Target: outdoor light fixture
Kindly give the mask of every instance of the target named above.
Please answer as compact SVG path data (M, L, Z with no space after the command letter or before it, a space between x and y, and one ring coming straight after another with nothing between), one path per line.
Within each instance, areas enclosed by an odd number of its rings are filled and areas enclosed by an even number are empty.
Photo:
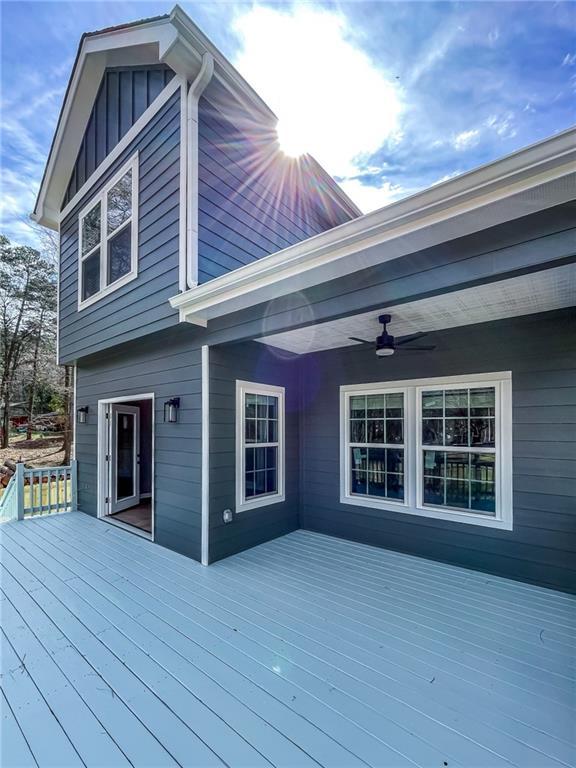
M89 406L84 406L77 409L77 422L81 424L83 424L87 422L87 417L89 408L87 407Z
M176 423L178 419L178 412L180 405L180 397L176 397L169 400L164 403L164 421L171 423Z
M387 331L386 325L391 321L391 315L382 315L379 317L379 321L383 326L383 333L376 338L376 355L380 357L393 355L395 351L395 341L394 336L390 335Z

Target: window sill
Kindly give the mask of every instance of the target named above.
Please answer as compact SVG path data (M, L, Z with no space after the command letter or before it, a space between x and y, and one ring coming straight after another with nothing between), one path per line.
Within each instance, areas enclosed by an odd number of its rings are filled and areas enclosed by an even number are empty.
M503 530L513 530L512 518L508 519L460 511L451 511L439 508L409 506L405 503L388 500L380 500L368 497L360 497L341 494L340 503L361 507L379 509L383 511L393 512L455 522L495 528Z
M285 501L285 494L274 494L276 495L264 496L252 500L237 504L236 509L237 514L254 509L263 507L283 502Z
M121 278L107 286L102 290L83 301L78 301L78 312L96 303L100 300L110 295L137 277L137 271L131 271Z

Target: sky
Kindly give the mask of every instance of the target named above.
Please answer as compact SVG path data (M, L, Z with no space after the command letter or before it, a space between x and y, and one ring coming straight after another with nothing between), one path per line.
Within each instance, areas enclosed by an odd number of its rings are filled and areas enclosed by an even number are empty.
M224 2L179 3L276 112L281 146L288 154L312 153L365 213L369 212L566 129L576 121L576 2L366 2ZM0 231L19 244L37 244L39 235L28 224L81 33L170 11L173 2L29 2L0 0L1 45L0 142Z

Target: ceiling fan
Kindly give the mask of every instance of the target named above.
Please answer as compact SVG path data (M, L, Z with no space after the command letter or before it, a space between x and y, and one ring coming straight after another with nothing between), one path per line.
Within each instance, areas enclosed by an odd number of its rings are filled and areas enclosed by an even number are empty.
M378 319L383 327L382 333L377 337L375 342L369 341L355 337L349 337L350 340L355 341L374 348L378 357L390 356L397 352L418 351L431 351L435 349L435 346L404 346L410 343L424 337L429 334L423 332L417 333L397 338L389 334L386 327L391 321L391 315L387 314L382 314Z

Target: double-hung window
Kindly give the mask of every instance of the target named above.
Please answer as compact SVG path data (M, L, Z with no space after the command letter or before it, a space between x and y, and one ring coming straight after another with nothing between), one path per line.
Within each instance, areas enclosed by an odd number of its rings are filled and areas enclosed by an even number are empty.
M511 378L509 372L457 377L341 387L341 502L462 522L512 529Z
M107 184L79 215L79 281L78 308L82 309L120 287L137 276L138 155L136 154Z
M236 507L237 511L268 505L285 500L284 484L284 388L275 386L237 381L237 414L236 439L237 452L236 465Z

